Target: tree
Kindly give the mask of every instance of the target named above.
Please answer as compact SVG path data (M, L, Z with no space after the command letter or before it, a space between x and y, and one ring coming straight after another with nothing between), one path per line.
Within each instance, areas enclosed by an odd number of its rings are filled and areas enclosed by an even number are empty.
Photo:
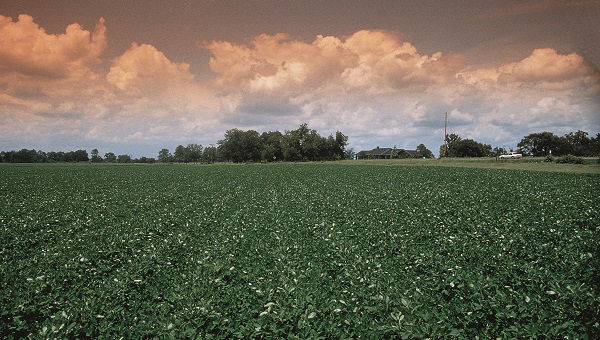
M577 156L589 156L594 155L590 148L591 140L588 136L588 133L581 130L565 134L563 138L566 145L568 149L566 152Z
M53 162L65 162L65 153L61 151L57 152L48 152L47 155L48 161Z
M546 156L550 154L557 155L567 154L568 148L566 141L550 132L545 132L537 133L533 133L527 136L523 137L521 141L517 145L519 148L520 152L526 155L539 156Z
M99 157L99 153L98 149L93 149L91 152L91 157L90 161L94 163L98 163L103 161L102 157L100 155Z
M261 135L261 161L272 161L283 160L282 146L282 142L283 136L280 131L271 131L267 132L263 132Z
M71 157L72 161L79 162L88 162L89 160L88 154L86 150L77 150L73 152L69 152L70 155L71 153Z
M471 139L462 139L458 141L453 142L451 152L451 157L484 157L488 155L488 149L491 150L491 146L484 144L479 143Z
M117 162L117 156L112 152L107 152L106 154L105 152L104 158L105 162L113 163Z
M312 129L311 130L306 123L301 125L296 130L286 131L281 141L281 150L284 160L289 161L306 161L343 159L345 156L345 148L347 144L348 137L339 131L336 131L335 138L332 134L326 138L320 136L316 130Z
M343 134L342 132L338 131L336 131L335 140L335 147L333 151L333 155L335 159L343 159L344 157L345 147L347 146L348 142L348 137Z
M219 154L225 159L236 163L252 161L260 161L261 155L261 142L260 135L254 130L243 131L238 129L231 129L226 132L223 140L218 141L219 147Z
M122 155L118 155L117 160L118 163L130 163L132 161L131 156L124 154L120 154Z
M452 148L453 144L461 140L461 136L460 138L457 134L452 133L452 134L447 135L446 142L447 148L446 153L444 153L445 149L445 145L441 145L439 149L439 154L440 158L445 156L450 157L454 157L452 152Z
M283 134L278 131L271 131L260 134L253 130L244 131L239 129L227 130L223 139L218 141L217 157L234 162L248 162L285 160L286 161L308 161L342 159L345 157L345 149L348 138L337 130L335 137L331 135L327 138L320 136L317 131L309 128L307 124L301 124L298 129L287 131Z
M209 163L213 163L218 160L217 149L216 147L211 145L211 146L204 148L203 155L202 159L204 160L202 161Z
M303 145L305 141L308 130L307 124L302 124L298 129L294 130L286 131L283 137L282 142L282 150L285 161L300 161L304 159L303 150Z
M189 144L185 147L184 152L184 161L185 163L192 162L198 162L201 160L202 156L203 147L199 144Z
M492 149L491 145L477 142L471 139L463 139L456 134L450 134L447 138L447 157L486 157L492 155ZM444 156L444 144L440 148L440 157Z
M175 150L175 152L173 156L174 160L174 161L179 163L184 162L185 158L185 147L182 145L178 145Z
M592 155L596 156L600 156L600 133L598 133L595 138L591 138L589 146L589 153Z
M43 162L45 161L42 155L38 154L39 153L35 150L22 149L18 151L10 151L5 153L3 159L4 157L4 162L11 163L30 163Z
M155 163L156 160L153 158L149 158L144 156L137 159L133 159L132 162L137 163L145 163L150 164Z
M330 148L327 147L327 141L316 132L318 131L309 129L305 136L301 149L302 156L302 160L309 161L313 161L326 159L330 156L328 152ZM335 141L333 144L335 147Z
M426 147L424 144L419 144L416 148L417 153L421 155L426 158L434 158L434 156L432 152L428 149Z
M160 150L158 156L158 161L164 163L171 162L173 159L173 157L168 149L164 148Z

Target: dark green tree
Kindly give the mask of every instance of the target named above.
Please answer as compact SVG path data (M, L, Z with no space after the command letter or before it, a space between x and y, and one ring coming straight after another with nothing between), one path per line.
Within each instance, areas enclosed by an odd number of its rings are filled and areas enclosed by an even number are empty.
M107 152L106 154L105 152L104 158L105 162L112 163L118 162L117 161L117 159L116 155L112 152Z
M461 140L461 137L458 135L453 133L448 135L447 136L447 145L446 156L449 157L453 157L452 146L457 142ZM444 152L445 145L441 145L439 149L440 154L439 152L440 157L444 157L445 153Z
M173 161L173 157L170 152L169 149L164 148L159 151L158 156L157 158L159 162L166 163Z
M237 129L233 129L226 131L224 138L225 139L218 141L219 147L218 153L226 160L238 163L241 162L260 161L261 153L260 154L261 144L260 134L253 130L244 131Z
M202 158L203 162L209 163L213 163L217 161L218 159L217 149L216 147L211 145L205 148L204 149Z
M537 156L546 156L550 154L555 155L562 155L568 153L568 146L565 139L555 135L551 132L533 133L522 138L522 139L517 145L520 152L526 155Z
M579 131L569 133L564 135L564 141L567 147L567 153L572 154L578 156L591 156L594 154L591 150L590 145L592 141L588 136L587 132L581 130L577 130Z
M432 151L431 151L423 144L419 144L416 148L417 153L422 157L429 158L434 158Z
M117 160L118 163L131 163L132 161L132 160L131 156L124 154L120 154L122 155L118 155Z
M333 158L336 159L343 159L344 157L345 149L348 143L348 137L343 134L342 132L338 131L336 131L335 140L335 147L333 151Z
M202 145L198 144L189 144L185 147L184 152L184 161L185 163L192 162L200 162L202 158L202 153L203 149Z
M179 163L184 162L185 158L185 155L186 151L184 146L182 145L178 145L175 150L174 155L173 154L174 161Z
M99 154L99 153L98 149L93 149L90 154L91 154L91 159L89 160L93 163L99 163L103 161L102 157Z
M283 160L282 145L283 135L278 131L270 131L268 132L263 132L261 135L261 161L278 161Z
M594 156L600 156L600 133L598 133L595 138L591 138L590 140L589 149L589 153Z

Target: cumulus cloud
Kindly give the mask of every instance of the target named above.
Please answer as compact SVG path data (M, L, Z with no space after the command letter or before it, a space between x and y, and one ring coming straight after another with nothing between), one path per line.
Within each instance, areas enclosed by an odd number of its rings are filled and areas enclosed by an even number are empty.
M106 78L107 82L112 85L111 89L123 105L122 109L129 115L133 114L148 117L154 115L160 116L178 114L186 114L205 115L212 104L208 90L199 84L191 72L187 63L177 63L170 60L160 51L152 45L133 43L130 48L121 55L113 60Z
M194 83L194 77L189 70L189 64L172 62L160 51L153 46L148 44L143 44L139 45L134 42L129 49L123 54L114 60L107 76L108 82L114 85L121 90L130 92L137 95L148 94L154 95L160 92L169 91L175 94L182 88Z
M90 66L100 62L99 58L106 46L104 19L100 18L93 32L85 30L77 23L68 25L64 34L49 34L35 22L31 16L22 14L15 23L10 17L0 16L0 72L7 73L14 73L36 77L42 77L57 78L70 76L73 72L84 71Z
M376 145L412 148L423 142L434 151L442 142L443 114L449 112L450 132L494 144L513 146L523 135L542 129L563 132L581 128L593 133L599 130L600 73L576 53L562 54L551 48L535 49L523 59L482 68L471 66L462 54L437 52L427 55L394 33L378 30L360 30L348 36L317 36L311 41L303 41L282 33L259 35L247 42L213 41L202 45L211 55L209 66L215 77L204 83L199 82L186 62L172 60L157 47L146 43L134 43L114 60L104 60L102 54L107 44L105 22L101 17L93 31L76 24L69 25L63 34L49 34L26 14L16 20L0 16L0 133L4 138L0 147L23 147L23 143L71 141L70 145L140 145L156 148L173 143L211 143L221 138L224 131L234 127L262 130L294 128L304 122L326 134L339 129L350 136L351 146L360 149Z
M549 81L551 82L562 81L574 78L585 76L591 73L589 67L586 66L582 57L574 53L567 55L559 55L555 50L548 48L542 49L535 49L531 55L518 62L507 64L499 68L500 78L505 77L504 81L522 81L526 82L533 81Z
M0 15L0 121L5 128L2 132L6 142L16 141L73 140L106 143L147 143L157 137L175 140L195 133L204 126L210 126L214 119L210 117L212 100L206 89L197 82L189 70L189 64L173 62L153 45L133 43L129 49L110 62L108 70L102 68L102 54L107 45L105 22L103 18L99 19L94 30L86 30L78 24L69 24L63 34L49 34L28 15L20 15L16 21ZM161 132L155 129L154 124L161 124L170 127Z
M204 45L212 54L210 65L216 75L215 85L225 92L238 94L222 114L226 117L239 117L228 121L255 127L263 120L265 128L271 128L271 123L299 109L288 122L307 121L318 128L330 129L336 127L358 137L369 135L371 140L394 143L393 138L411 143L419 139L432 140L428 135L439 134L443 124L443 112L448 112L452 129L468 137L482 138L488 142L518 141L520 134L543 128L555 129L598 128L598 102L594 98L600 94L598 72L575 53L561 54L550 48L534 49L530 55L517 61L486 68L470 67L463 55L438 53L423 55L410 43L389 32L374 30L361 30L347 37L318 37L312 42L297 41L284 34L258 36L247 45L228 42L212 42ZM259 110L270 119L247 117L248 102L265 104L250 106L253 111Z
M420 54L412 44L402 41L395 35L388 32L373 30L361 30L345 38L318 35L315 40L309 43L291 39L287 34L261 35L252 40L250 46L221 41L214 41L204 45L212 54L210 62L211 69L218 75L214 83L227 90L242 90L251 92L304 90L308 88L321 88L331 85L347 90L354 90L376 92L385 92L422 86L433 83L446 81L465 66L465 60L460 55L452 54L445 56L440 51L430 56Z
M0 107L3 111L26 116L38 113L64 113L69 114L74 110L84 110L83 106L90 107L90 112L98 110L94 106L99 100L81 100L85 98L103 98L101 80L94 69L101 61L101 55L106 46L104 18L99 19L93 32L85 30L78 24L68 25L64 34L50 34L33 21L33 17L21 14L15 22L9 17L0 16L0 92L1 96ZM35 119L35 117L22 117L28 119Z

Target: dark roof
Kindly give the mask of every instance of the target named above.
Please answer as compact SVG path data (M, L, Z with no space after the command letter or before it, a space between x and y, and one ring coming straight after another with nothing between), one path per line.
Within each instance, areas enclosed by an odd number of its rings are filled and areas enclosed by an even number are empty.
M365 151L360 151L366 155L391 155L391 153L393 149L391 148L376 148L371 150Z
M371 150L359 151L365 155L367 155L382 156L391 155L393 148L383 147L385 148L378 148L380 147ZM417 156L422 156L419 152L415 150L397 149L398 152L404 151L414 157Z

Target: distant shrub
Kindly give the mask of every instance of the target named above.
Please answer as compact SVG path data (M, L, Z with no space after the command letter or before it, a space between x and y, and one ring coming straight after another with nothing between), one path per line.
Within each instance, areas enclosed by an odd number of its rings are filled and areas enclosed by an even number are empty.
M579 164L583 164L584 162L583 158L572 155L569 154L558 158L556 159L556 163L560 163Z
M554 158L550 155L549 155L545 157L544 162L553 162L554 160Z

